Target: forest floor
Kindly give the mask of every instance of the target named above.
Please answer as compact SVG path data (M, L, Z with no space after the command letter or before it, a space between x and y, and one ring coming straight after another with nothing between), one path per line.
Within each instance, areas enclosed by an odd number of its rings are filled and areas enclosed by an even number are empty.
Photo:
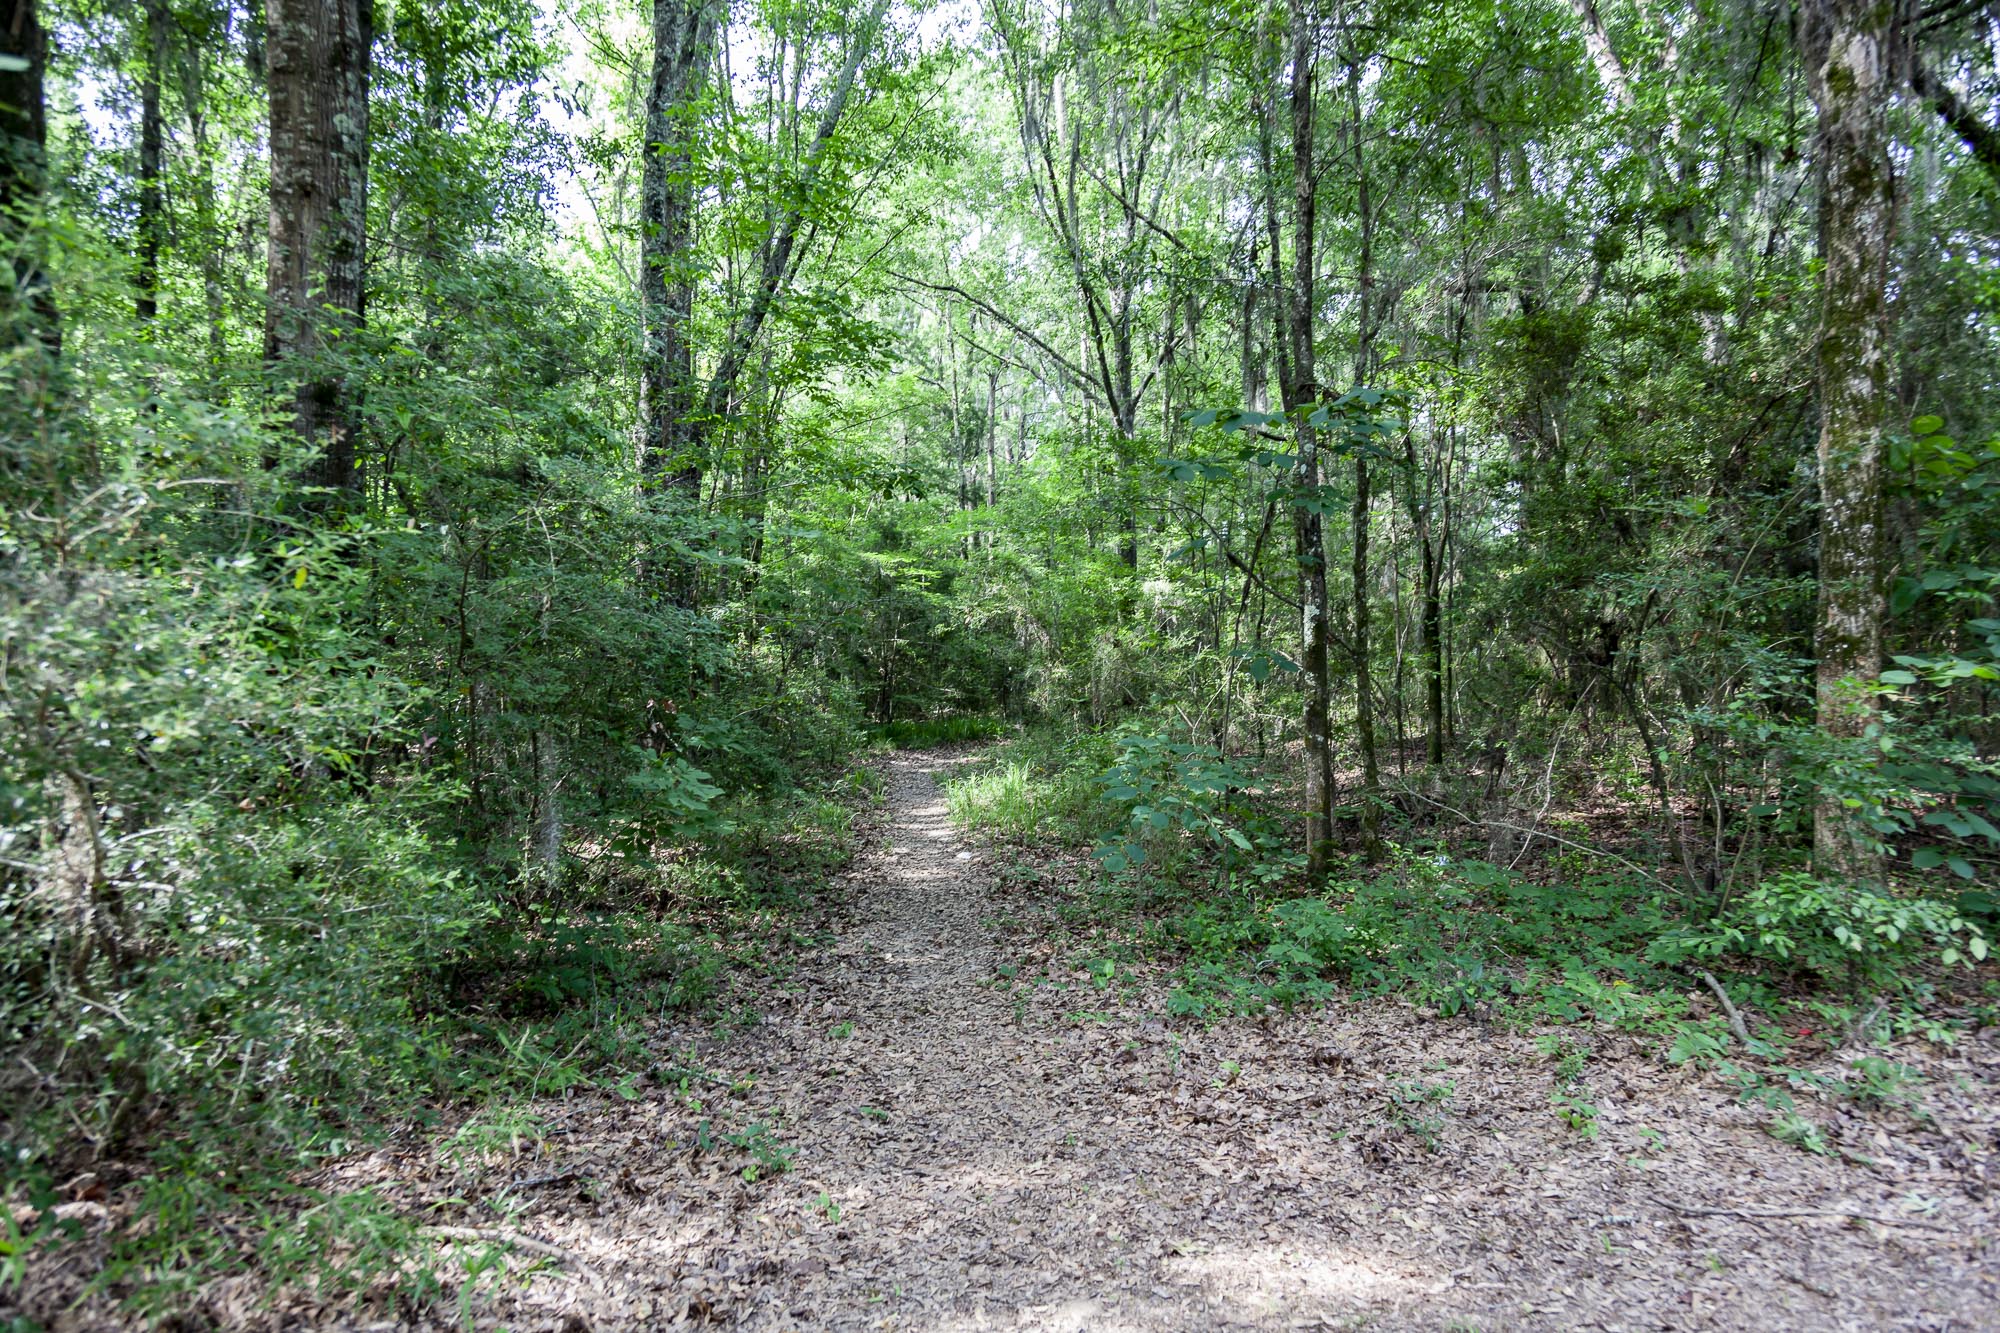
M1553 1109L1551 1063L1530 1034L1426 1016L1395 1000L1358 1001L1306 1014L1194 1024L1162 1021L1162 996L1105 991L1050 944L1048 894L998 872L1002 854L953 832L933 778L959 760L935 750L887 760L887 809L852 868L827 946L761 983L748 1015L724 1030L663 1024L657 1049L680 1080L658 1074L618 1095L583 1090L529 1107L530 1116L350 1160L323 1184L386 1189L413 1214L546 1247L512 1252L513 1274L467 1311L477 1325L570 1330L716 1324L758 1328L1144 1330L1236 1328L1993 1328L2000 1325L2000 1232L1984 1164L1995 1146L2000 1053L1989 1030L1932 1067L1944 1084L1925 1126L1876 1131L1869 1155L1817 1156L1775 1141L1734 1094L1620 1036L1584 1034L1593 1056L1581 1080L1598 1108L1595 1138L1573 1131ZM1011 984L1042 970L1074 979L1069 987ZM315 1322L371 1321L323 1308ZM227 1292L215 1291L210 1312L226 1320Z

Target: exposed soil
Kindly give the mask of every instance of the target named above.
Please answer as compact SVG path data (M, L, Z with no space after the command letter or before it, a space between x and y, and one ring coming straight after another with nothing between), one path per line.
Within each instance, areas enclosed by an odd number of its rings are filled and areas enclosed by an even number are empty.
M887 822L851 871L848 905L831 945L754 999L759 1018L726 1033L661 1030L661 1050L703 1067L695 1104L665 1080L641 1082L633 1101L592 1092L539 1108L542 1129L483 1156L433 1142L348 1163L340 1183L385 1185L444 1224L513 1231L553 1251L512 1255L518 1276L473 1314L480 1325L606 1330L707 1322L751 1328L1146 1330L1341 1328L2000 1328L2000 1270L1991 1187L2000 1057L1988 1033L1931 1062L1930 1124L1899 1115L1829 1127L1857 1161L1816 1156L1775 1141L1736 1097L1616 1037L1580 1034L1593 1053L1582 1079L1599 1117L1594 1140L1569 1127L1550 1104L1556 1075L1531 1036L1426 1016L1391 1000L1208 1027L1167 1022L1146 986L1119 998L1046 944L1046 902L1000 884L998 854L953 832L932 778L955 760L937 751L889 760ZM791 1169L774 1175L756 1162L755 1144L781 1145ZM1009 985L1012 970L1066 977L1071 987ZM304 1321L369 1324L371 1318L322 1308Z

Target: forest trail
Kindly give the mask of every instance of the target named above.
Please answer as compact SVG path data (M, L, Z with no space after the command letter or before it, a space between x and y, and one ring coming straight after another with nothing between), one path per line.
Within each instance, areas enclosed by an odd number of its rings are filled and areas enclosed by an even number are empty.
M1551 1073L1528 1036L1424 1018L1393 1002L1366 1002L1305 1016L1167 1028L1153 1004L1116 1004L1081 974L1070 988L1007 986L1008 949L1045 935L995 876L995 853L951 829L935 779L958 759L933 751L887 761L887 822L848 873L856 892L837 938L766 997L750 1030L704 1038L703 1067L756 1080L748 1091L695 1108L661 1088L629 1101L591 1093L548 1109L546 1138L490 1181L559 1178L559 1188L517 1190L510 1225L573 1256L571 1272L544 1271L500 1296L488 1314L510 1327L567 1330L712 1324L763 1329L1203 1330L1217 1328L1988 1328L2000 1286L1979 1234L1993 1234L1982 1186L1932 1149L1889 1147L1868 1171L1776 1144L1731 1097L1603 1039L1584 1088L1600 1105L1596 1139L1571 1131L1550 1108ZM790 1170L743 1180L751 1155L715 1146L730 1131L783 1146ZM1762 1208L1835 1210L1780 1218L1701 1213ZM1891 1219L1886 1226L1835 1215L1841 1210Z

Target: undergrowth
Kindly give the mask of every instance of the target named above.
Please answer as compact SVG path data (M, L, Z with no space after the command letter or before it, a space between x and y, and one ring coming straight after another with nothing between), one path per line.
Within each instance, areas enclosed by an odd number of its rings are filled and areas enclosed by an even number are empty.
M959 826L1017 843L1080 841L1088 837L1098 813L1100 789L1095 779L1113 754L1108 739L1099 736L1069 737L1041 726L986 751L943 786L949 815Z
M84 1239L79 1226L56 1220L62 1180L96 1180L129 1190L133 1221L101 1242L90 1290L149 1320L177 1317L218 1275L255 1272L267 1292L293 1286L325 1299L420 1307L465 1300L504 1267L496 1250L463 1252L441 1269L418 1225L371 1191L325 1194L300 1184L315 1164L382 1140L394 1125L424 1125L451 1114L481 1132L504 1132L531 1099L593 1086L630 1096L638 1076L666 1076L651 1030L664 1017L721 1015L732 971L776 972L808 942L800 914L818 888L854 854L854 807L877 798L877 778L858 772L821 791L798 790L744 803L709 841L638 857L585 846L558 883L523 881L499 894L493 911L471 925L429 978L409 1021L368 1051L370 1096L308 1114L258 1117L256 1087L222 1085L180 1114L173 1135L139 1139L94 1161L57 1160L31 1147L54 1137L13 1121L0 1163L0 1307L23 1295L31 1266ZM763 1172L782 1169L783 1152L765 1136L741 1145Z
M1348 857L1313 885L1273 817L1267 779L1204 748L1145 735L1066 737L1033 731L953 782L946 796L958 824L1020 842L1097 842L1099 870L1063 908L1081 968L1102 985L1148 960L1169 974L1168 1011L1189 1020L1322 1005L1344 995L1401 995L1440 1019L1469 1019L1521 1030L1599 1024L1649 1041L1668 1062L1703 1066L1772 1113L1773 1133L1818 1151L1795 1102L1800 1094L1844 1096L1881 1109L1917 1106L1907 1069L1863 1054L1832 1075L1807 1069L1807 1051L1909 1037L1950 1042L1966 1026L1994 1021L2000 986L1980 972L1992 926L1990 906L1976 891L1951 897L1823 885L1800 870L1777 870L1729 903L1681 889L1582 845L1531 874L1453 852L1437 831L1402 825L1379 865ZM1573 1050L1563 1045L1552 1107L1578 1134L1594 1135L1595 1118Z
M870 730L875 740L898 750L927 748L935 746L993 740L1006 734L1006 724L997 717L969 714L950 714L942 716L905 719L874 725Z

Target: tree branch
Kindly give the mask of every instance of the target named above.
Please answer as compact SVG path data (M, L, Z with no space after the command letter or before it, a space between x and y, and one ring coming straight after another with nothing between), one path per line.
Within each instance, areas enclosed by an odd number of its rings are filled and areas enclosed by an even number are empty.
M1956 92L1919 58L1913 55L1911 69L1913 87L1958 137L1992 181L2000 185L2000 135L1958 96Z

